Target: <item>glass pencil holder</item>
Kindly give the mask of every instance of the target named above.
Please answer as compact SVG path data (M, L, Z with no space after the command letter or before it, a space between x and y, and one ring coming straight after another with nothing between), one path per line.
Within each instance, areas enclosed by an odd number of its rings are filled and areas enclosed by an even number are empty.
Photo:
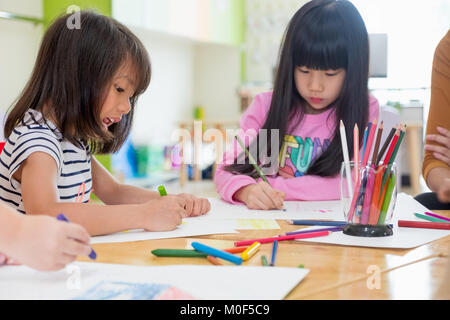
M341 203L346 223L342 233L353 236L370 237L381 237L393 235L392 225L390 223L392 219L397 196L397 171L395 163L384 165L381 162L378 166L372 165L369 161L365 167L360 162L356 167L354 161L347 163L342 162L340 176L340 185Z

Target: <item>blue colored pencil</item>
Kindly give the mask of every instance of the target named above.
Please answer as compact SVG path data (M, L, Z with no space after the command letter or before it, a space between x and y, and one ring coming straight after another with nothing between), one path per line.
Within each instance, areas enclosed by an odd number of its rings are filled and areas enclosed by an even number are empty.
M242 264L243 260L241 257L234 256L234 255L227 252L210 247L205 245L198 242L195 242L191 243L192 246L195 250L203 252L209 255L223 259L229 261L238 265Z
M295 225L304 225L331 226L344 226L348 223L344 221L331 221L311 220L287 220L287 224L288 223Z
M273 243L272 254L271 261L270 265L273 266L275 265L276 256L277 252L278 242L276 239Z

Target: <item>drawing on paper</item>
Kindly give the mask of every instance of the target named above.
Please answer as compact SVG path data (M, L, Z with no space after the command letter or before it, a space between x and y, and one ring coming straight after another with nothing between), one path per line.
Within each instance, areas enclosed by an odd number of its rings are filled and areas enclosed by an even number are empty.
M74 299L75 300L193 300L195 298L189 294L177 288L170 285L154 283L150 284L142 283L135 283L115 281L101 281Z

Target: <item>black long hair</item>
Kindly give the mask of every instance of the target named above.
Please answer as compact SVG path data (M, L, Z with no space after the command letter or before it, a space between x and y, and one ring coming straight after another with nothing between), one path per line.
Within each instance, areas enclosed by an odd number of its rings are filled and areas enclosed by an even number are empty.
M151 74L150 60L147 51L139 39L125 26L113 19L90 11L80 11L80 28L69 29L66 24L71 14L61 15L53 22L44 35L30 79L18 99L11 107L4 128L5 137L9 136L15 127L21 123L27 110L31 108L42 112L45 104L49 105L57 126L64 138L75 144L80 140L86 142L91 153L109 153L117 151L129 135L134 112L134 107L139 96L149 85ZM102 129L100 111L114 75L129 59L135 72L135 92L130 101L131 109L129 113L123 116L120 122L111 125L107 133Z
M278 67L275 78L271 104L264 124L261 129L267 129L267 153L279 152L271 150L270 137L271 129L279 129L279 145L281 146L285 135L292 125L299 126L304 116L306 102L296 88L294 77L294 71L296 67L303 66L312 69L324 70L344 68L347 73L339 96L333 104L335 108L330 114L335 116L335 131L330 145L309 167L305 174L323 176L332 176L338 173L343 159L339 122L342 119L347 129L346 132L349 150L349 154L353 154L353 127L355 123L361 128L365 127L368 121L369 107L368 77L369 67L369 47L368 34L364 23L359 13L351 2L343 0L313 0L301 7L289 22L280 50ZM238 174L244 174L256 177L257 175L251 163L239 164L235 163L224 167L225 170ZM291 119L297 119L294 124L288 124ZM360 130L360 142L364 131ZM259 135L252 143L258 143Z

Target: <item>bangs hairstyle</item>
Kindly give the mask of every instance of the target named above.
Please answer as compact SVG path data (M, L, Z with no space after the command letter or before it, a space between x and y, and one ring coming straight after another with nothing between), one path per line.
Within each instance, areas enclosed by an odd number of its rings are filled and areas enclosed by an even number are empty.
M135 105L140 94L144 92L150 83L151 69L149 56L141 41L125 26L113 19L90 11L79 11L81 29L69 29L66 24L71 14L63 15L54 21L44 36L31 77L17 101L12 107L5 124L4 135L8 137L16 126L22 123L26 112L29 108L42 112L44 117L51 115L64 138L77 146L79 140L89 144L89 153L109 153L118 151L130 133ZM127 62L131 63L134 76L135 93L130 99L130 112L122 117L121 121L110 126L108 132L103 130L100 118L101 109L111 85L114 76ZM44 111L44 105L49 107Z
M357 122L359 128L363 128L367 125L369 110L368 75L369 65L369 44L367 31L364 22L356 8L347 0L314 0L307 3L298 10L289 22L280 49L278 66L275 77L271 105L262 129L267 129L267 153L271 154L270 134L272 129L279 129L279 145L281 146L288 129L301 125L305 110L305 101L296 88L294 73L296 67L303 66L311 69L322 70L334 70L342 68L346 69L346 76L340 93L336 101L332 105L335 109L329 114L335 116L335 128L330 145L309 167L305 174L323 176L333 176L339 172L343 158L339 128L339 121L342 119L347 129L346 131L349 153L353 154L353 133L352 129ZM232 164L223 168L229 172L248 175L254 177L258 176L250 163L246 159L246 164ZM360 140L362 144L364 130L360 130ZM252 142L259 146L259 136ZM263 159L263 155L257 159Z

